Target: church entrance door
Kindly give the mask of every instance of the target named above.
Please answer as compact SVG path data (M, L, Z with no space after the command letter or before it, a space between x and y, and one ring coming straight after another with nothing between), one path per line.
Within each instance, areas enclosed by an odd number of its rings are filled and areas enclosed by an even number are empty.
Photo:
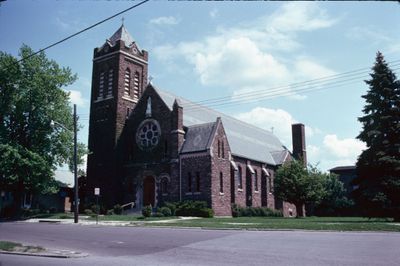
M144 179L143 184L143 206L146 206L151 205L153 208L155 204L155 182L154 177L150 176L148 176Z

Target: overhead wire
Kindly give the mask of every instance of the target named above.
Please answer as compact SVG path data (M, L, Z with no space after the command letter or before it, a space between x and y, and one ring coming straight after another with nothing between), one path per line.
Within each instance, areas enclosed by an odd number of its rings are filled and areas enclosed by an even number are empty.
M92 25L80 31L66 37L61 40L56 42L29 55L15 62L19 63L28 59L35 55L40 53L48 49L66 41L67 40L72 38L82 33L99 25L111 19L120 15L137 7L149 1L150 0L144 0L140 2L115 14Z
M346 80L351 80L358 79L364 77L370 69L361 68L363 69L359 69L329 76L319 78L311 80L294 83L287 85L257 90L250 92L241 93L231 96L227 96L203 100L190 103L185 105L186 109L194 108L199 105L216 106L220 104L225 104L227 101L231 102L235 101L239 102L248 99L263 97L272 93L275 95L280 96L281 92L284 97L289 91L296 91L296 88L308 86L312 86L316 87L336 82L343 82L343 78L349 78ZM390 63L396 62L391 67L396 67L400 65L400 60L395 60Z

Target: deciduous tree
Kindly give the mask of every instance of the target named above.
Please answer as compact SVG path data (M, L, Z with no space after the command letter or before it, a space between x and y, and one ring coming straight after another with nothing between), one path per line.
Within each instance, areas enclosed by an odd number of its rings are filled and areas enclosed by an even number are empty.
M22 45L19 56L28 59L20 61L7 53L0 52L0 183L2 187L14 192L15 206L19 207L23 191L46 193L55 189L54 174L56 167L69 161L73 152L73 134L71 134L73 127L72 109L69 102L69 94L62 88L73 83L76 79L69 68L61 68L55 61L47 59L43 52L36 55L30 56L33 52L28 46ZM52 126L52 121L56 121L64 126L67 130ZM81 144L79 152L83 151Z
M295 160L284 163L277 171L274 182L274 191L276 196L280 199L291 203L296 206L297 217L305 216L303 210L303 206L307 203L318 203L325 194L324 183L325 174L321 173L316 167L310 166L306 168L301 160Z

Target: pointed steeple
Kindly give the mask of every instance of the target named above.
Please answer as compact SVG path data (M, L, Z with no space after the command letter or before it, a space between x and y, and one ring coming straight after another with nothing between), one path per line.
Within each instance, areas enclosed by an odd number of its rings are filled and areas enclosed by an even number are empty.
M114 46L118 40L120 40L124 41L125 45L129 47L131 44L135 42L134 40L125 27L123 23L121 26L108 40L112 47L113 46Z

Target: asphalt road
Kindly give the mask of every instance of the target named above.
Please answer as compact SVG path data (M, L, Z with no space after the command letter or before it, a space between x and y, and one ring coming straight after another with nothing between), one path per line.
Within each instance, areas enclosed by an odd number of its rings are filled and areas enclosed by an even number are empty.
M7 240L42 246L53 249L66 249L89 253L88 257L67 259L9 255L0 254L0 266L17 265L155 265L400 265L400 233L325 232L285 231L252 231L218 230L184 229L97 226L35 223L0 223L0 240Z

